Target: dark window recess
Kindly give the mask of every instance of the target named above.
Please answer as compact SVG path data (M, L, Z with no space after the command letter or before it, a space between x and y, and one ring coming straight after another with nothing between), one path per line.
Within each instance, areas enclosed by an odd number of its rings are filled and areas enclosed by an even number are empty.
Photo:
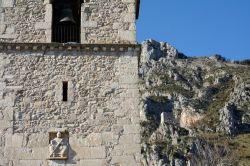
M53 6L53 13L52 34L52 42L65 43L74 42L79 43L80 41L80 24L81 6L82 0L54 0L52 4Z
M63 94L62 93L63 96L63 101L68 101L68 82L64 81L63 84L63 88L62 86L63 90L62 88Z

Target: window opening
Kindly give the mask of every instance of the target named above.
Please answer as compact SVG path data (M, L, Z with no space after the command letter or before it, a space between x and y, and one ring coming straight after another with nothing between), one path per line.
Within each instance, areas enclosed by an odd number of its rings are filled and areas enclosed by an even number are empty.
M68 82L66 81L63 82L63 88L62 86L63 90L62 88L63 92L63 101L68 101Z
M82 0L54 0L52 4L53 5L53 9L52 36L52 42L65 43L71 43L71 42L75 43L79 43L80 41L80 26L81 6Z

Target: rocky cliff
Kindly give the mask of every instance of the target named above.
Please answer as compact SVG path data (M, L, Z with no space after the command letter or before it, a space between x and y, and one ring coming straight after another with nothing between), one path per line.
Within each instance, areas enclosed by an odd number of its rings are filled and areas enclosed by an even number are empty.
M146 40L142 45L142 52L139 71L141 80L140 85L140 92L142 97L141 106L142 146L143 160L144 165L160 165L183 166L190 165L194 166L215 165L250 165L250 66L237 64L227 61L222 57L218 55L207 57L188 57L178 51L173 47L167 43L160 43L153 40Z

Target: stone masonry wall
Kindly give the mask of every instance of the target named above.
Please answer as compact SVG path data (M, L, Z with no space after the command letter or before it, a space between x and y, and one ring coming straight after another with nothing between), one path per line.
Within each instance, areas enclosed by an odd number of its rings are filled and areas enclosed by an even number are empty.
M129 48L112 48L108 50L104 47L100 48L96 47L86 48L82 50L61 47L57 48L48 46L44 49L35 46L22 48L10 46L6 47L1 46L0 53L0 166L36 166L40 165L44 166L65 165L75 166L128 165L140 165L140 132L138 107L139 103L139 94L137 85L138 81L138 50ZM69 132L70 155L68 161L48 160L49 131L54 131L66 128ZM62 102L62 82L67 80L69 85L67 102Z
M46 13L45 9L45 5L43 4L43 0L0 0L0 42L29 42L27 43L36 42L46 42L46 38L45 29L52 28L46 26L49 24L44 24L45 14Z
M135 44L136 42L135 26L136 16L136 0L114 0L110 1L104 0L87 0L82 4L81 11L81 43L88 43L109 44L120 43ZM31 43L50 43L52 34L52 0L0 0L0 42L8 42Z
M110 1L104 0L89 0L82 4L82 35L81 37L82 43L129 43L136 44L136 29L135 25L136 17L136 0L114 0Z

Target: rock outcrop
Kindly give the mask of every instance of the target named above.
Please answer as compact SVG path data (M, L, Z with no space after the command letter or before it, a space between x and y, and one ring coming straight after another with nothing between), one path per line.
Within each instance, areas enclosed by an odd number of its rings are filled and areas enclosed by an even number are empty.
M140 61L140 70L141 82L140 89L142 97L141 106L142 146L142 150L144 158L144 165L160 165L183 166L190 165L194 166L205 165L233 165L239 163L244 164L249 162L249 153L243 153L243 151L250 152L249 147L242 149L241 144L245 146L250 144L249 138L250 110L250 67L245 65L241 65L226 61L222 56L216 55L209 57L188 57L178 51L168 43L159 42L152 40L148 40L142 43L142 53Z

